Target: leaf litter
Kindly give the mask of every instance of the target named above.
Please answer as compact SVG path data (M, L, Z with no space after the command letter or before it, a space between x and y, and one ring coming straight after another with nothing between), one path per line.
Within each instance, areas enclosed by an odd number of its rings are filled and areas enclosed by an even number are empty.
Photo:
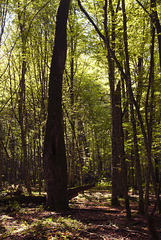
M21 204L15 202L15 203L9 206L2 206L0 209L0 239L11 240L11 239L16 240L23 239L27 240L38 239L47 240L76 239L80 240L85 239L106 240L104 239L112 240L116 239L121 240L140 240L142 239L147 240L151 239L147 226L147 222L145 216L138 215L137 208L137 201L133 201L130 203L132 211L132 220L126 220L126 212L123 205L123 200L121 200L121 206L117 207L112 207L110 203L110 192L105 190L101 191L90 190L82 193L70 201L70 209L66 211L58 213L44 210L43 206L37 206L31 204L28 206ZM161 237L161 214L155 214L156 222L156 228Z

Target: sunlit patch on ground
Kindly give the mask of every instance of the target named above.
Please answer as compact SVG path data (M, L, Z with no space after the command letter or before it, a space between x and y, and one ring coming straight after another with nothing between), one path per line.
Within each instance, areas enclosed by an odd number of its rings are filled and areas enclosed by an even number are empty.
M76 239L80 240L85 239L103 240L105 239L112 240L116 239L125 240L139 239L150 240L150 238L145 217L137 215L137 202L135 201L131 202L132 212L133 218L129 222L126 218L126 212L123 205L123 199L120 207L111 207L110 202L111 196L109 192L104 190L105 191L85 191L70 201L70 209L67 211L59 213L47 211L44 210L43 206L27 205L21 205L15 202L6 206L0 208L0 239L11 240L11 239L16 240L23 239L28 240L33 239L38 240L45 239L50 240L57 239L55 240L64 239ZM160 222L161 216L158 214L158 223ZM161 229L161 223L158 227L158 233Z

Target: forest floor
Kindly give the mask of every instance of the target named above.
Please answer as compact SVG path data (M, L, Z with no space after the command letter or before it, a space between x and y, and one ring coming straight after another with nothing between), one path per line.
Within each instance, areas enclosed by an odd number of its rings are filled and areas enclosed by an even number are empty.
M64 212L58 213L44 210L43 206L39 206L32 204L20 204L16 202L8 204L7 206L0 206L0 239L4 239L8 240L12 239L17 240L21 239L30 240L46 239L50 240L57 239L57 240L62 239L103 239L103 240L107 239L111 240L118 239L150 240L151 238L147 226L147 221L145 217L137 214L138 206L135 195L131 199L130 203L132 214L132 220L126 220L126 212L123 205L123 199L120 207L112 207L110 204L110 200L111 196L109 192L104 190L105 191L90 190L78 195L70 201L70 210ZM161 214L156 213L154 216L155 226L161 238Z

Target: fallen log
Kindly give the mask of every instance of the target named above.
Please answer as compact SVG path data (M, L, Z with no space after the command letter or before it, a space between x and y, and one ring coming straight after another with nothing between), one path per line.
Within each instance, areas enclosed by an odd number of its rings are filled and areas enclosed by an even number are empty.
M0 204L3 205L15 202L17 202L21 204L25 203L26 204L32 203L35 204L45 204L46 202L46 196L34 196L36 195L27 196L23 195L13 196L11 195L10 197L7 193L7 196L3 197L0 197ZM88 190L94 187L95 185L93 184L91 185L85 185L77 187L69 188L68 191L68 199L70 200L75 197L80 193L86 190Z
M77 187L75 187L68 189L68 199L70 200L75 197L80 193L86 190L88 190L96 186L94 185L96 184L93 184L89 185L84 185Z

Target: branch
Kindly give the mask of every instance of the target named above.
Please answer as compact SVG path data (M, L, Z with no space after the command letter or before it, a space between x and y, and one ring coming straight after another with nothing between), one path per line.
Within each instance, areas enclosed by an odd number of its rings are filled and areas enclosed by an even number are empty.
M94 27L96 31L104 42L106 44L107 44L105 36L102 34L96 25L87 12L83 7L81 4L80 0L77 0L79 6L81 10L85 15L90 22L91 22ZM111 54L117 65L117 66L121 73L125 80L126 79L127 79L126 75L123 69L123 68L117 58L114 52L111 48L109 44L108 43L109 52L110 50Z
M33 22L33 21L40 12L52 1L50 0L46 2L35 14L30 22L29 27L27 32L27 36L28 34L30 29Z
M152 18L151 14L150 14L139 0L136 0L137 2L143 9L150 17L151 18Z
M11 157L9 152L2 139L0 137L0 142L6 154L8 159L11 160Z
M100 31L92 19L87 12L83 7L80 1L81 0L77 0L79 6L81 10L85 15L87 18L91 23L94 27L96 31L102 40L105 42L105 37Z
M130 89L133 103L135 107L140 123L143 135L145 136L145 144L147 147L147 139L145 130L143 121L140 111L139 107L134 97L132 89ZM101 34L100 30L98 28L94 22L86 11L81 4L80 0L77 0L79 6L82 12L84 13L87 18L92 24L99 35L103 40L106 45L107 43L105 36ZM124 70L117 58L114 51L111 48L109 44L107 45L109 46L107 46L118 68L121 73L122 77L126 80L124 81L128 81L128 78L125 72L124 71Z

